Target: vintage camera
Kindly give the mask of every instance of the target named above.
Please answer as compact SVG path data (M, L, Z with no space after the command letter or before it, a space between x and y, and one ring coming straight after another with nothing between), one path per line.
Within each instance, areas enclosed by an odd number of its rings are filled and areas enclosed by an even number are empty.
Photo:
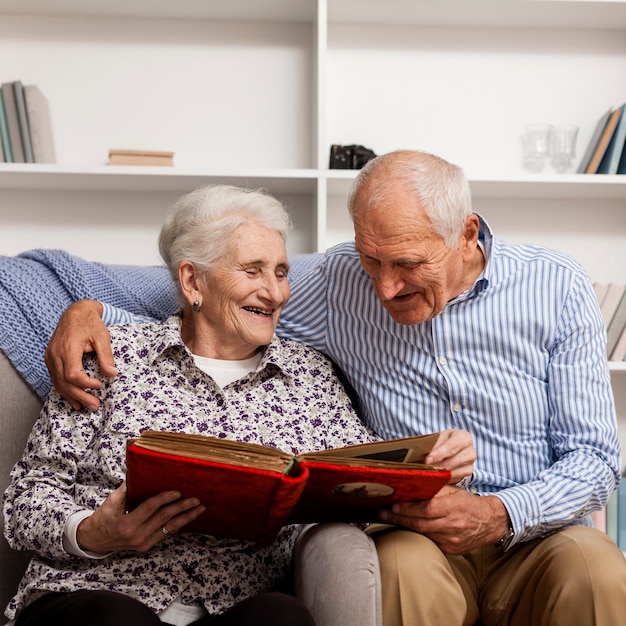
M332 144L330 151L329 169L360 169L370 160L377 156L373 151L360 145L347 145L345 146Z

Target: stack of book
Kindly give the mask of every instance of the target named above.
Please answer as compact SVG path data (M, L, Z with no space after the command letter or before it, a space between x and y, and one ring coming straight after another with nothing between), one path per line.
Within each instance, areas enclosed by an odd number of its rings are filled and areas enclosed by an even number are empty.
M624 361L626 358L626 285L618 283L594 283L594 288L600 307L607 331L607 358L612 361Z
M589 174L626 174L626 150L624 149L626 141L626 103L620 106L608 108L598 121L593 134L578 168L576 173Z
M108 165L133 165L156 166L173 166L173 152L137 150L130 150L110 149Z
M1 83L0 98L0 162L13 163L55 163L56 161L49 107L45 97L36 85L23 85L21 80Z

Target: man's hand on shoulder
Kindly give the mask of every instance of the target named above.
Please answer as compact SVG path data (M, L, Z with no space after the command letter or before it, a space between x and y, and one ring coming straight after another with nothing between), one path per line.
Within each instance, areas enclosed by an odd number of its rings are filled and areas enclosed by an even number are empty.
M83 370L83 354L96 351L101 370L107 377L116 375L108 330L102 321L102 304L93 300L82 300L71 305L63 314L52 336L44 355L46 365L49 371L52 383L56 390L78 410L84 406L93 411L99 408L99 400L86 390L101 388L100 380L89 377Z

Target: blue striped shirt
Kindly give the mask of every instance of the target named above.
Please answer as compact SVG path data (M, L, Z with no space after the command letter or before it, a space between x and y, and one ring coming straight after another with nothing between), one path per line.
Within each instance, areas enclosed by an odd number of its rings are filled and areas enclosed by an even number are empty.
M471 289L450 301L435 319L414 326L398 325L380 304L351 242L335 246L291 283L292 296L281 317L278 335L303 342L327 354L339 365L358 394L364 421L386 439L455 428L471 432L478 455L470 488L479 494L498 493L510 515L517 542L541 536L567 524L590 524L588 513L603 506L619 482L621 460L615 412L606 355L606 333L591 281L579 263L562 254L532 245L508 245L494 235L481 217L481 239L487 259L486 268Z

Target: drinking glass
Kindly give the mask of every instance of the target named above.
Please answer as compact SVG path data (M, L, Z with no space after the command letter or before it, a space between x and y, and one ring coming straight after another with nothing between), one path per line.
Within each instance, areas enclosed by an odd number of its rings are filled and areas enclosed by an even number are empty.
M550 133L552 125L545 123L539 124L529 124L525 126L525 133L523 137L523 162L525 168L534 173L538 173L542 171L544 167L547 155L549 154L549 143Z
M569 169L576 154L576 141L579 128L575 125L556 125L551 128L549 143L549 147L551 158L551 163L557 173L564 173Z

